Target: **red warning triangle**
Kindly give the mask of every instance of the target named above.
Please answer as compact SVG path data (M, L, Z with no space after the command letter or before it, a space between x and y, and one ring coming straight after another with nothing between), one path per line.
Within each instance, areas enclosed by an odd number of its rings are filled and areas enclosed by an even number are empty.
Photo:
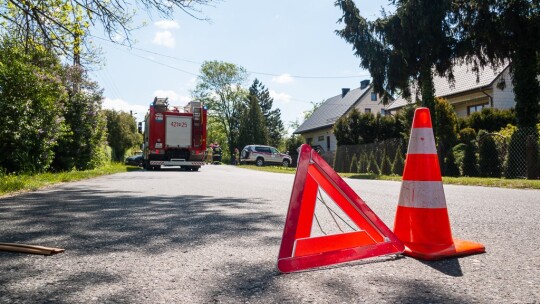
M320 156L308 145L301 145L299 159L278 259L278 269L282 272L286 273L378 256L401 253L404 251L404 246L391 231L366 204ZM311 236L314 213L319 187L330 197L343 212L360 230L351 232L320 236Z

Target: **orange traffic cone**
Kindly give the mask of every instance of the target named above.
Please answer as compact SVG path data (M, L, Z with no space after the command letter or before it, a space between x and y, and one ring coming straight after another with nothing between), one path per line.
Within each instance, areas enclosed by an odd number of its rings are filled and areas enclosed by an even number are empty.
M467 255L485 252L485 247L481 244L468 241L454 240L452 236L436 148L429 109L425 108L419 108L415 111L399 198L394 227L394 233L406 246L404 254L413 257L425 260L435 260L450 257Z

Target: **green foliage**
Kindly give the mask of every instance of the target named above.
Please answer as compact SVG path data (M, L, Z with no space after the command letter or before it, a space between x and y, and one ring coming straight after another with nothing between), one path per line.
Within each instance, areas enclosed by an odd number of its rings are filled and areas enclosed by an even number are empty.
M106 157L105 151L106 143L106 120L103 113L100 111L101 107L102 93L97 84L89 80L87 76L80 67L65 67L62 77L64 85L69 93L63 101L62 114L65 120L66 128L67 131L59 138L58 144L55 148L55 157L51 168L56 171L68 171L75 168L79 170L85 170L97 168L107 163L110 159Z
M339 146L344 145L352 145L370 143L378 141L382 141L387 139L399 137L402 131L402 125L400 121L392 116L382 116L378 113L376 116L371 113L360 113L355 107L346 115L341 117L334 125L333 133L336 137Z
M435 114L433 115L434 119L434 130L437 147L441 162L442 175L445 175L444 156L449 154L450 149L457 143L457 117L454 108L444 99L437 98L435 101Z
M515 112L512 110L502 110L491 108L485 108L481 110L483 111L473 113L467 118L469 126L477 132L480 130L485 130L489 132L495 132L503 128L509 124L515 125L516 119Z
M458 129L459 131L466 128L470 127L469 123L469 119L468 118L458 117Z
M455 160L455 162L458 167L459 168L463 169L463 167L465 151L468 145L464 143L459 143L459 144L453 147L452 151L453 157Z
M497 65L504 61L511 61L513 90L515 94L516 104L515 108L518 126L523 127L533 127L538 121L538 115L540 111L540 87L537 76L539 71L540 56L538 55L540 36L538 6L538 1L520 1L493 0L489 1L469 1L453 6L451 11L454 21L454 35L461 38L455 53L468 59L479 73L481 67L487 65Z
M404 165L404 159L401 149L397 149L396 152L395 156L393 161L392 172L397 175L403 175Z
M406 141L408 141L410 134L414 116L415 111L417 107L416 104L408 104L399 111L396 116L397 122L401 127L401 137Z
M224 126L220 123L219 119L213 116L208 116L207 127L207 144L218 142L224 151L228 151L228 144L225 133ZM240 150L244 147L239 147Z
M526 164L527 154L526 147L527 137L533 134L538 139L538 134L535 129L529 128L521 128L517 127L519 128L512 134L508 148L507 161L505 173L505 178L519 178L527 176L527 162Z
M246 92L242 87L247 77L247 72L243 67L230 63L218 61L205 61L202 65L196 88L193 93L195 99L203 101L208 108L209 114L221 125L221 129L225 134L229 152L232 152L236 146L238 146L237 140L239 135L240 121L243 114L243 110L246 106Z
M368 165L367 170L368 173L380 174L380 171L375 157L374 154L370 154L368 161Z
M478 175L477 163L476 148L476 142L472 141L467 144L466 144L464 152L463 161L463 166L462 171L464 176L473 177L479 176Z
M268 130L268 144L275 147L280 147L282 140L282 135L284 131L284 125L281 119L281 113L280 109L272 109L273 105L273 99L270 94L267 88L257 79L255 79L252 85L249 89L248 101L252 96L256 97L260 105L261 111L265 121L265 126Z
M352 157L350 164L350 167L348 172L354 173L358 173L359 172L358 167L358 160L356 154Z
M452 150L451 150L449 151L448 151L447 155L444 159L444 168L443 173L444 171L444 176L449 176L456 177L460 175L460 171L455 159L454 154Z
M254 95L250 95L250 99L247 112L243 116L241 120L238 141L240 147L239 149L243 148L245 145L254 144L261 144L265 145L268 144L269 138L267 126L265 122L265 119L261 111L259 101Z
M476 132L474 129L470 128L465 128L459 131L459 141L462 143L467 144L471 142L472 140L476 139Z
M497 133L498 133L507 138L511 138L515 131L517 131L517 127L514 125L509 124L504 127L505 128L500 129Z
M348 114L338 119L333 128L333 132L336 138L338 145L350 145L359 144L362 140L360 133L361 124L361 115L357 109L353 108Z
M434 111L433 66L438 74L442 74L452 66L452 47L455 37L451 32L452 25L446 15L451 6L451 0L437 1L421 0L412 2L408 1L394 1L395 12L391 14L385 14L372 22L361 16L353 0L338 0L334 4L342 9L344 15L339 19L346 27L336 33L353 46L355 53L361 60L361 68L368 69L373 79L374 90L383 96L383 103L388 102L388 93L393 94L400 90L404 98L409 98L411 94L409 84L411 80L416 80L421 92L423 105L429 107L433 116Z
M91 25L97 25L99 29L105 31L107 37L121 37L130 42L131 31L140 27L140 24L133 24L137 10L142 10L149 14L157 12L160 16L172 18L177 10L199 19L206 19L201 15L200 6L212 5L212 0L171 0L166 2L149 0L133 1L103 1L99 0L79 1L60 1L56 0L30 1L15 0L13 1L0 1L0 19L3 29L7 28L24 45L35 43L46 46L67 57L73 55L75 61L80 59L83 48L92 49L92 44L84 38Z
M140 135L137 131L136 120L128 113L122 112L118 112L114 110L103 110L107 120L107 127L108 133L107 140L113 151L113 160L118 161L123 161L127 150L141 143L142 139Z
M435 102L435 124L434 129L436 129L435 133L438 146L444 145L445 149L440 151L445 152L457 142L457 129L458 125L457 116L453 106L449 104L447 100L443 99L437 98Z
M361 173L365 173L367 172L368 160L366 153L361 153L358 159L358 172Z
M285 140L285 147L286 151L288 151L290 155L295 154L297 154L297 150L304 142L301 136L299 135L293 135Z
M61 115L62 105L58 102L64 98L65 92L60 79L57 75L61 74L61 66L58 59L42 47L30 45L24 50L12 41L4 38L0 42L0 114L0 124L1 128L0 133L0 167L7 172L36 172L48 169L54 157L53 149L65 128Z
M113 164L108 164L97 169L81 171L69 171L58 173L19 174L0 175L0 195L21 191L30 190L35 190L54 184L65 182L75 181L114 173L125 172L129 170L125 165L118 163L111 163Z
M481 131L478 135L479 139L479 157L478 161L479 169L479 173L481 177L501 177L502 170L502 166L500 160L498 156L498 152L497 147L495 141L492 136L488 135L485 131Z
M391 175L392 173L392 165L390 161L390 159L386 153L383 157L382 163L380 167L380 170L381 174L386 175Z

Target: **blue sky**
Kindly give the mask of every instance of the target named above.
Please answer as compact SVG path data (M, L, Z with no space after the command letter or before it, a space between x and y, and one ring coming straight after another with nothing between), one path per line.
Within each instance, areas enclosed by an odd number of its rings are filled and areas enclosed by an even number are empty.
M301 117L303 112L311 108L311 101L318 102L341 93L341 88L357 88L361 80L370 78L368 72L359 68L359 59L353 55L352 47L333 32L344 25L336 23L341 15L341 10L333 5L334 1L312 0L291 0L254 1L226 0L211 7L204 8L204 15L212 21L200 21L180 12L176 13L173 20L167 20L141 12L137 17L137 23L145 22L146 26L131 33L136 42L132 49L94 38L94 43L102 49L104 59L102 68L92 73L92 77L104 88L105 101L103 107L136 112L137 121L142 120L149 104L155 96L168 97L174 105L185 105L190 99L190 92L195 86L201 63L210 60L226 61L242 66L249 72L248 87L256 77L269 89L274 99L274 106L281 109L283 122L287 124ZM388 0L356 1L362 15L370 19L380 15L381 6L388 9ZM93 36L104 37L103 33L94 30Z

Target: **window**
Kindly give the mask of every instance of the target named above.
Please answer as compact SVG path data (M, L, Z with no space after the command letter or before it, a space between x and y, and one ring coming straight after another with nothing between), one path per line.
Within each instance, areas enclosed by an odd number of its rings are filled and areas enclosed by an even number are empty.
M484 103L486 104L481 104L470 106L467 107L467 115L471 115L473 113L481 111L484 107L488 105L488 103Z
M371 101L377 101L377 94L374 92L372 92L371 95Z
M381 115L384 116L386 115L386 110L385 109L381 109Z
M310 144L311 145L313 139L311 138L306 138L306 144Z
M279 154L279 151L275 148L271 148L271 153L275 154Z
M366 114L367 114L371 113L371 109L369 108L365 108L365 110L364 110Z
M319 142L324 141L324 136L319 136L318 139Z
M255 147L255 151L263 153L271 153L271 151L269 147Z
M330 151L330 136L327 136L327 146L326 144L327 148L327 151Z

